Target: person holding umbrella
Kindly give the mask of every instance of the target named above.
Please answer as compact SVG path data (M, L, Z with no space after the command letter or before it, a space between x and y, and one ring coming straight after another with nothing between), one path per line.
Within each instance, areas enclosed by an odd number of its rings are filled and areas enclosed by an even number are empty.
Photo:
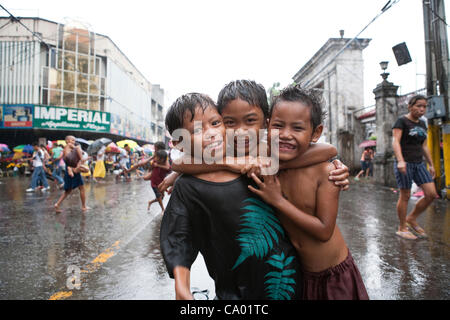
M363 174L365 173L365 175L366 179L369 175L371 164L373 154L372 153L370 147L366 147L362 154L361 160L360 161L362 169L361 170L354 179L355 181L359 181L359 177Z

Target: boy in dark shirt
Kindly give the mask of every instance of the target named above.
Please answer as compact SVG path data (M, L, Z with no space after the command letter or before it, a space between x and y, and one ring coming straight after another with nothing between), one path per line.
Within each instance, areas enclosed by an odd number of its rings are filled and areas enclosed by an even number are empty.
M297 299L301 293L299 274L299 263L294 249L273 210L258 197L251 193L247 186L252 181L238 173L223 170L191 176L186 174L178 178L161 224L160 242L163 256L170 276L175 279L176 299L192 299L190 288L190 268L199 251L203 255L209 273L215 283L217 299L251 299L255 300L270 299ZM223 156L224 148L225 127L213 101L205 95L193 93L180 97L171 107L166 117L166 125L172 137L175 130L183 128L188 131L182 139L190 139L191 150L200 147L202 151L219 158Z

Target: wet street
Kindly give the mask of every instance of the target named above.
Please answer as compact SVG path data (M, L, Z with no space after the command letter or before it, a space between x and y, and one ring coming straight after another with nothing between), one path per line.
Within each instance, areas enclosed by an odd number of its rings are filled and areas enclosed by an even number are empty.
M92 209L83 214L80 208L79 192L75 191L62 205L63 213L55 214L51 207L62 193L53 186L51 191L30 193L25 193L30 179L22 177L0 178L0 299L152 299L174 299L174 281L168 277L159 247L159 228L162 216L156 203L147 212L147 202L155 197L148 183L141 180L116 183L111 175L104 184L86 183L87 204ZM450 208L448 201L438 200L420 217L419 222L430 237L413 241L402 239L395 235L397 220L395 205L398 196L393 190L363 182L357 182L351 184L351 190L341 194L338 224L359 268L371 299L403 300L408 299L450 299ZM214 289L201 257L193 265L191 285L201 290L208 289L210 299L214 297Z

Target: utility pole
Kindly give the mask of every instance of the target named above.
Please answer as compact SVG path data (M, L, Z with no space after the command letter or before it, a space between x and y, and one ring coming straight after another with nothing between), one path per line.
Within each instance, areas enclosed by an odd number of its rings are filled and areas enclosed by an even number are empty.
M450 150L449 87L450 74L447 29L444 0L423 0L424 29L426 58L427 93L428 97L432 97L441 96L445 105L445 116L437 117L429 120L428 140L428 144L436 172L436 184L438 192L445 187L447 191L447 199L450 199ZM443 184L441 178L441 158L440 151L441 139L442 139L444 155L445 186Z

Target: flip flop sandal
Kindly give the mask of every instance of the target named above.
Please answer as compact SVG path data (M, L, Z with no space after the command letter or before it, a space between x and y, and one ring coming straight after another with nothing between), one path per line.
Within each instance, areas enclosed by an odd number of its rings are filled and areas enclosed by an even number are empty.
M405 239L412 240L416 240L417 238L416 236L409 231L397 231L396 234L397 235L400 237L404 238Z
M420 237L425 238L427 237L427 235L424 230L424 229L419 226L413 227L410 223L406 223L407 227L409 228Z

